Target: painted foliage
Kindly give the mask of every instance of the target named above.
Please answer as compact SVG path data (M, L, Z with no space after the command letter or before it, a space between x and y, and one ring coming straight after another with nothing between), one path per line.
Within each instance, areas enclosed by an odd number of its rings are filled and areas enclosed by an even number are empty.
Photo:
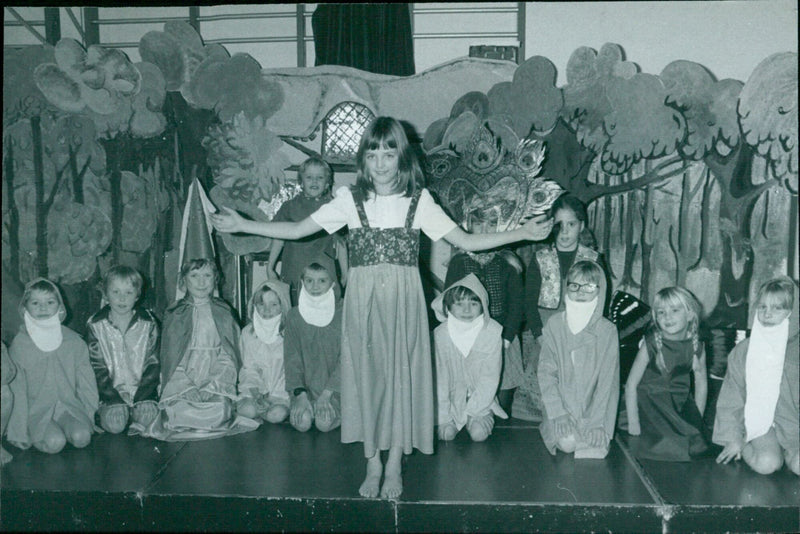
M695 291L715 320L733 325L745 317L748 292L768 277L787 271L793 222L786 224L797 195L797 54L783 53L766 58L746 81L718 80L701 64L676 60L658 74L643 73L616 44L576 49L564 67L538 55L517 66L507 62L464 58L409 77L376 75L342 67L266 69L247 54L230 54L220 45L206 45L190 24L168 21L163 30L146 33L138 43L142 61L134 64L120 51L64 39L55 46L34 46L3 53L3 273L20 284L40 275L58 281L88 314L100 304L86 297L110 264L121 262L137 266L151 280L150 304L160 311L174 292L167 272L176 269L177 226L189 182L198 176L217 206L230 206L257 220L269 220L264 210L285 187L285 169L295 162L286 140L313 137L328 112L345 100L360 103L377 115L394 115L419 129L431 189L459 223L470 210L495 210L500 229L513 227L532 214L544 210L561 191L570 191L589 205L591 228L609 260L615 286L647 299L660 287L678 282ZM271 242L264 237L223 235L225 257L268 250ZM556 86L557 68L566 68L567 85Z

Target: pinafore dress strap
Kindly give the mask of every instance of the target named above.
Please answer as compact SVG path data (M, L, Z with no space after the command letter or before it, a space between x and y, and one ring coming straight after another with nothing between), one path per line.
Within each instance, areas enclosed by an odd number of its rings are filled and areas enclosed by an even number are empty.
M411 231L417 208L421 196L422 190L418 189L413 193L409 207L405 224L405 228Z
M354 199L355 205L360 221L362 228L369 228L369 224L364 207L363 200L360 193L359 195L354 195Z

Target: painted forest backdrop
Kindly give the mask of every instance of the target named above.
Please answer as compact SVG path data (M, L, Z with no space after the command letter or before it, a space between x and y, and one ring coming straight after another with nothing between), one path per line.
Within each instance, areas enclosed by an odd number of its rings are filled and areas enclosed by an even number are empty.
M197 175L216 205L230 205L256 219L268 220L259 205L270 201L286 178L286 168L306 157L293 147L313 141L321 118L339 101L330 101L336 91L304 91L311 81L334 77L348 99L363 104L376 115L392 114L413 124L422 139L429 179L438 184L455 174L473 185L461 195L491 195L499 167L514 161L520 139L544 140L546 155L541 176L555 181L589 205L591 229L609 260L614 285L647 301L659 287L678 283L697 293L712 323L745 327L749 294L764 280L776 274L796 275L798 159L798 54L786 52L764 58L746 81L718 80L702 65L677 59L658 74L642 73L617 44L575 49L566 67L567 85L556 87L556 66L544 56L533 56L519 66L491 60L471 60L473 84L436 85L455 67L438 67L409 78L374 75L342 67L266 70L247 54L230 55L221 45L207 45L188 23L167 22L163 31L145 33L138 44L142 62L132 63L121 51L64 39L54 46L35 46L4 52L2 238L3 306L13 312L23 284L39 275L60 283L71 306L70 326L79 331L101 300L96 286L108 266L121 262L140 268L149 282L144 302L161 314L174 294L178 232L188 184ZM233 293L233 255L267 250L271 242L265 238L224 236L219 248L226 281L223 296ZM314 117L301 124L285 125L291 117Z

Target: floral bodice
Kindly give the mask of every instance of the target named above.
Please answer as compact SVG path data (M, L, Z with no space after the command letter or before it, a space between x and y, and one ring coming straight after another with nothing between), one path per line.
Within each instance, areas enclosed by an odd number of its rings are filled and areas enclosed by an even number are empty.
M404 227L388 228L383 229L370 227L362 199L354 199L361 224L361 228L351 228L348 233L349 262L351 267L375 265L384 263L411 266L417 266L419 255L419 229L413 229L412 226L421 191L416 191L412 197Z

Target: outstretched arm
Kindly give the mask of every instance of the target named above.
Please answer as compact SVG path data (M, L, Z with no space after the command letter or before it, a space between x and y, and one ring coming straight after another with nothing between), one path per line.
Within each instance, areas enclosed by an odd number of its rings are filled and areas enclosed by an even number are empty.
M537 215L522 226L514 230L499 233L479 234L471 234L464 231L460 227L456 227L443 237L450 243L463 250L472 251L478 251L494 248L518 241L530 240L537 241L545 239L549 234L552 228L553 220L545 215Z
M214 227L219 231L227 233L245 233L286 240L296 240L319 232L323 228L309 217L299 222L262 222L245 219L234 210L227 207L222 207L222 211L210 215Z

